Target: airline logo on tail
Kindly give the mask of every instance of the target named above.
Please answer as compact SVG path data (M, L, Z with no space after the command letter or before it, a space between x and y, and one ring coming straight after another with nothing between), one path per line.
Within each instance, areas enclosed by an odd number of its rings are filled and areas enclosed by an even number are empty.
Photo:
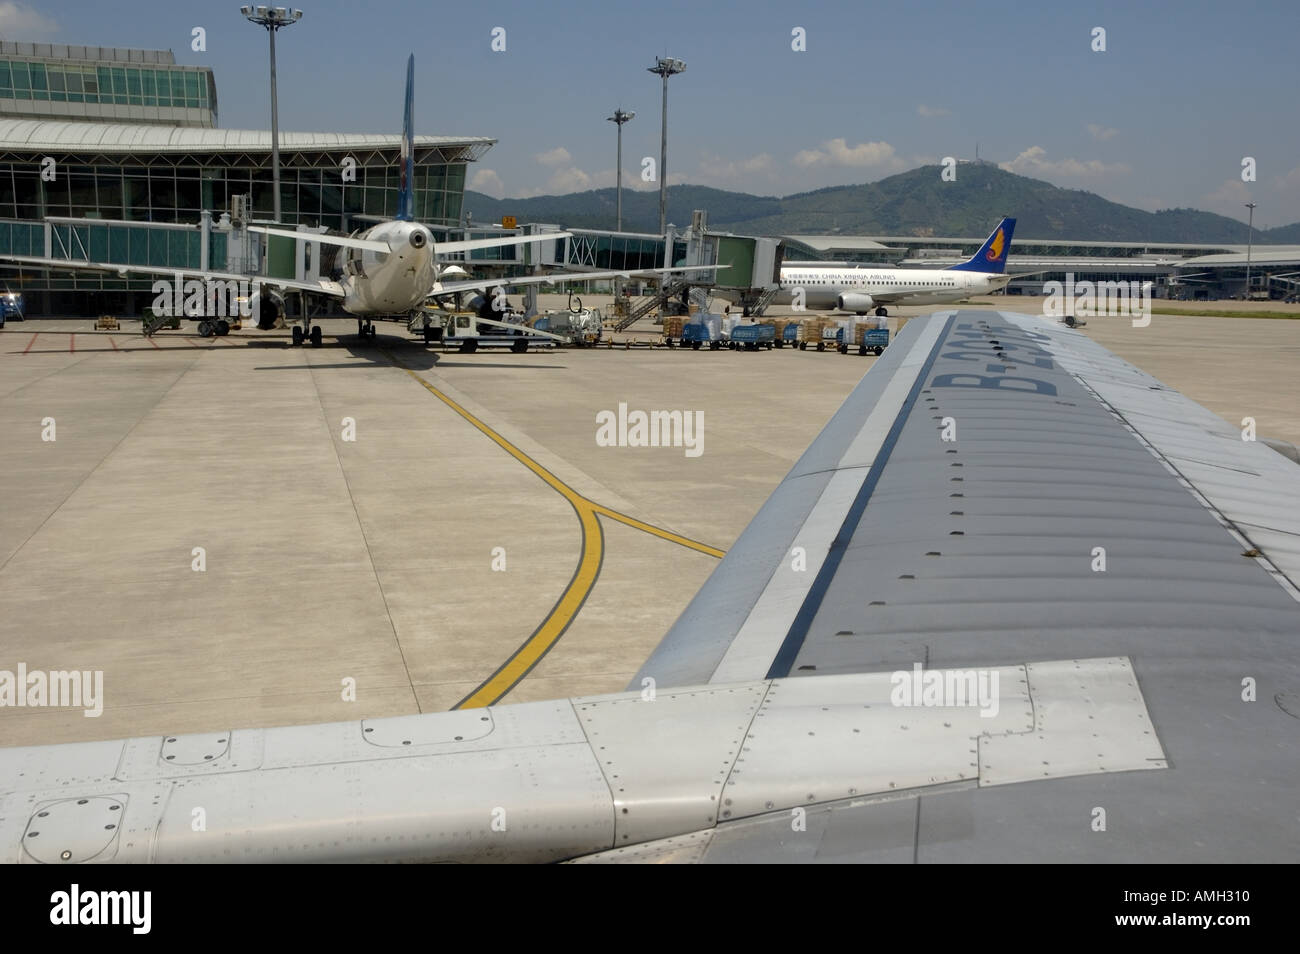
M1017 219L1007 217L1002 219L977 252L967 261L950 267L954 270L1000 274L1004 272L1008 253Z
M1003 256L1005 235L1001 225L997 230L985 256L988 261L993 262L999 261Z

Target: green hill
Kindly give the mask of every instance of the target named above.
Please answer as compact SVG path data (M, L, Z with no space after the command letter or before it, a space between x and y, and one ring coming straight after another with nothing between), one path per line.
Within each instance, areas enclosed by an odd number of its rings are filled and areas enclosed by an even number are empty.
M616 189L609 188L557 196L542 196L526 199L498 199L466 190L464 206L477 222L500 221L501 214L514 215L521 221L553 223L575 228L612 229L616 223ZM679 185L669 190L668 221L679 226L689 225L693 210L708 209L711 226L720 227L781 213L783 200L692 185ZM658 229L658 191L635 191L625 188L623 192L623 228L627 231L656 233Z
M750 234L828 234L983 236L1004 213L1017 217L1016 238L1245 244L1247 227L1234 219L1194 209L1177 209L1148 212L1112 202L1090 192L1060 188L1047 182L1007 172L990 163L958 165L956 182L943 182L939 166L925 166L867 184L826 188L779 198L758 196L687 184L669 190L668 220L680 226L688 224L693 209L707 209L712 228ZM568 195L498 200L469 190L465 194L465 207L477 222L499 221L502 214L514 214L521 221L548 222L575 228L613 228L615 223L615 189L602 189ZM623 228L628 231L657 232L658 193L623 190ZM1299 223L1254 233L1256 244L1300 243Z

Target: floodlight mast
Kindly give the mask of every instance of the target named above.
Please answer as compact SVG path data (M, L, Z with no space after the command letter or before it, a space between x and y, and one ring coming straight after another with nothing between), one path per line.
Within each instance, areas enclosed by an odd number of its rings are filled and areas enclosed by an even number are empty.
M1247 263L1246 274L1246 291L1245 300L1249 301L1253 300L1251 286L1251 265L1253 238L1253 213L1258 204L1253 202L1249 202L1244 204L1249 210Z
M661 76L663 85L662 104L661 158L658 172L660 184L659 221L659 234L666 234L666 200L667 178L666 172L667 126L668 78L684 71L687 65L682 60L668 57L657 57L655 66L647 69L651 72Z
M616 176L616 231L621 231L622 167L622 126L635 117L635 111L625 111L619 108L606 120L613 122L617 125L617 153Z
M278 224L281 220L280 169L278 133L278 114L276 70L275 35L278 29L292 25L302 18L303 10L295 8L244 5L239 10L249 21L268 29L270 48L271 128L272 138L273 206L273 218Z

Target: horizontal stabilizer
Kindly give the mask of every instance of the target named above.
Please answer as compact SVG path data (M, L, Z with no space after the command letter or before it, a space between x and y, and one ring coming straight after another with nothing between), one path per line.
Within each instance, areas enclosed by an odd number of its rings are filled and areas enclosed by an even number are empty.
M390 245L385 242L305 232L294 231L258 226L249 226L248 231L289 238L299 241L308 242L317 242L344 247L387 253L391 251Z

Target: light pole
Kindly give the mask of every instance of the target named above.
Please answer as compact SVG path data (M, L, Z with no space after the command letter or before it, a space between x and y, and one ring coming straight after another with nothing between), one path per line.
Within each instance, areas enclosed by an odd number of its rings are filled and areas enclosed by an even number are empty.
M250 21L266 28L270 39L270 69L273 183L273 220L279 224L281 217L280 172L278 133L278 113L276 80L275 35L277 30L300 20L304 14L301 9L290 9L282 7L252 6L245 5L239 11Z
M621 183L622 163L621 159L622 153L621 141L622 137L622 126L634 118L636 112L625 112L621 108L615 110L614 114L606 119L615 123L617 127L617 155L616 178L616 212L617 220L616 231L621 231L621 194L622 190Z
M1253 237L1253 212L1257 204L1253 202L1249 202L1244 204L1249 210L1248 237L1248 247L1246 281L1246 301L1252 300L1251 295L1251 264Z
M668 78L685 70L686 64L677 58L657 57L655 66L647 70L661 76L663 83L661 148L661 157L658 172L660 179L659 221L659 233L664 235L666 227L666 198L667 178L666 171Z

